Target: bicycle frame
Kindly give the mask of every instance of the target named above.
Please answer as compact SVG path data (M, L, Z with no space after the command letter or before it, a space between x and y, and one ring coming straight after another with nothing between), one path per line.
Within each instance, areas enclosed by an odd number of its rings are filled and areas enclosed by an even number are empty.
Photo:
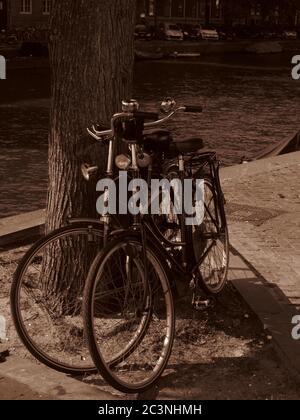
M183 211L179 218L181 235L181 242L174 243L165 238L151 217L142 216L136 226L140 226L143 244L146 248L146 241L149 239L166 261L171 262L172 266L178 272L185 275L189 274L194 275L216 242L213 240L211 244L201 256L199 260L191 264L187 257L187 247L186 238L187 234L186 217ZM207 158L204 162L204 165L209 165L212 181L215 188L212 189L216 220L210 212L205 203L204 202L205 209L208 213L217 230L216 235L216 240L225 232L226 224L226 220L224 206L224 196L221 187L219 172L220 163L217 161L215 153L213 152L206 154ZM183 185L185 177L185 169L183 156L179 156L179 177ZM168 251L167 247L175 249L182 246L182 261L180 262ZM211 234L209 239L213 239ZM205 153L202 157L205 157Z
M171 259L173 264L181 273L194 272L204 259L211 248L209 248L193 268L192 268L187 255L187 235L186 216L183 210L179 217L181 241L175 243L166 239L156 226L152 218L141 217L140 215L133 217L133 229L136 230L140 227L144 248L149 235L162 253L166 256L167 260ZM135 118L136 104L134 100L132 103L127 104L127 111L115 114L111 120L111 130L99 131L93 126L92 130L88 129L89 134L97 140L101 141L109 139L108 156L106 174L107 178L113 179L113 170L115 149L117 140L122 141L117 130L117 123L122 123ZM218 237L220 234L220 230L225 232L226 220L224 208L224 199L220 184L219 171L219 161L216 165L216 153L204 153L201 158L205 160L203 165L209 165L211 177L214 185L213 192L216 220L211 215L208 208L206 209L216 227ZM137 138L129 140L131 155L131 167L132 179L140 178L140 172L137 164L138 142ZM191 107L180 107L171 111L168 115L161 119L151 123L143 124L144 129L155 127L160 125L170 119L173 115L179 111L190 112L197 111L188 109ZM111 221L111 215L106 213L100 216L100 220L104 225L104 245L107 243ZM185 160L183 155L178 156L179 177L183 187L188 169L185 164ZM182 246L182 260L180 264L167 250L166 247L176 248ZM109 202L109 190L107 187L104 192L104 201ZM221 230L220 223L219 216L221 219ZM192 171L190 167L190 176Z

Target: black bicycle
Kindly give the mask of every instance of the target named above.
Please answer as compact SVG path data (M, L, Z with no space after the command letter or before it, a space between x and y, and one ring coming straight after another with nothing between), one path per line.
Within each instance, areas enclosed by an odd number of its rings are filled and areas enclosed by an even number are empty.
M160 148L165 157L164 179L173 180L182 193L185 189L185 181L190 180L192 201L196 206L202 203L201 220L191 224L187 222L189 215L184 211L176 212L176 204L184 210L185 194L181 194L180 203L175 189L170 195L168 210L157 219L152 216L138 214L133 217L133 224L131 228L111 235L109 242L96 257L90 269L85 286L83 308L85 331L91 356L100 373L113 386L123 392L132 393L141 392L152 386L159 379L167 364L171 353L175 330L174 302L173 301L174 279L179 278L184 279L196 297L199 286L213 294L220 293L226 282L229 254L228 232L224 207L224 198L221 188L219 176L219 163L214 152L201 152L202 140L193 138L182 142L174 142L166 132L157 132L149 137L143 136L144 124L147 113L139 114L132 109L114 116L120 123L120 137L130 145L129 169L132 179L141 179L141 171L137 163L137 156L150 149ZM167 116L157 120L154 124L159 125L171 118L176 112L202 112L201 107L183 107L175 108L174 100L166 100L162 106ZM202 186L201 201L197 195L197 186L200 182ZM97 132L98 139L105 134Z
M124 218L105 214L96 219L84 218L68 219L64 226L46 235L28 249L20 262L14 275L11 290L11 313L18 334L22 342L32 355L41 362L54 369L69 374L75 374L95 373L97 370L91 358L85 340L81 312L83 289L90 266L104 244L108 242L110 233L122 227ZM115 171L123 168L122 156L118 155L115 147L118 142L119 119L116 115L111 122L111 127L102 133L101 140L106 146L107 159L106 176L114 180L118 185L118 175ZM87 181L98 172L98 167L84 163L81 168L84 177ZM87 131L95 140L99 140L97 133L97 127L93 126ZM158 119L157 114L150 114L151 119ZM131 105L123 101L124 109ZM146 123L145 127L152 128L152 123ZM141 154L138 161L142 162Z
M129 224L131 220L117 215L103 214L97 219L84 218L68 219L64 226L46 235L29 248L20 262L14 275L11 290L11 312L16 330L22 342L32 355L41 362L54 369L65 373L78 375L97 371L88 351L84 334L81 313L83 290L89 269L94 259L105 243L109 241L111 232ZM106 146L105 150L107 163L105 177L113 179L118 186L118 171L128 169L128 155L118 154L117 146L122 142L122 136L126 136L122 129L122 119L117 113L112 119L110 128L99 133L99 127L93 126L87 130L90 136ZM157 147L157 140L170 142L169 134L160 130L148 132L158 124L154 121L143 124L147 132L141 131L140 147L136 159L145 179L150 179L154 176L161 176L164 159L163 153ZM137 113L139 106L135 103L123 101L122 107L126 112L134 109L137 117L153 120L158 120L158 113ZM87 180L99 173L98 167L84 163L81 167L83 176ZM141 148L145 142L148 146L147 152ZM130 136L130 124L127 128L127 135Z

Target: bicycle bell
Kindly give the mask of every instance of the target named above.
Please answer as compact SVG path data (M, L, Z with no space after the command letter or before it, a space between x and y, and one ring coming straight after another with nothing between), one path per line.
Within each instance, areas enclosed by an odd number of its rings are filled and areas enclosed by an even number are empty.
M139 107L139 103L135 100L133 99L129 99L131 100L123 100L122 103L122 110L123 112L127 112L132 113L138 111Z
M167 114L175 109L176 105L176 101L172 98L168 97L169 98L164 99L161 104L160 109L162 113Z

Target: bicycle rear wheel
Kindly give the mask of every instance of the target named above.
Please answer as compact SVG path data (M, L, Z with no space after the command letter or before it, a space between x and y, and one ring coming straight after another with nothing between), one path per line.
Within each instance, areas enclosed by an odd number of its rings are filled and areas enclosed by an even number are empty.
M218 196L218 193L210 177L206 176L204 179L204 218L202 224L193 228L193 245L195 261L198 262L198 277L202 288L209 294L215 295L221 293L226 284L228 272L229 260L229 238L226 220L222 216L220 206L223 205L223 198Z
M78 374L91 373L97 371L88 351L84 338L81 311L83 289L89 268L94 258L103 247L103 228L101 224L81 223L65 227L57 230L38 241L23 257L14 275L11 290L11 311L16 330L22 342L33 356L46 365L56 370L69 374Z
M104 378L110 385L124 393L135 393L144 391L150 387L159 379L167 364L172 348L174 338L175 322L173 301L168 279L160 262L152 248L147 246L146 255L146 267L144 259L143 248L139 239L133 236L126 235L110 242L96 258L90 270L85 288L83 309L85 329L91 355L96 366Z

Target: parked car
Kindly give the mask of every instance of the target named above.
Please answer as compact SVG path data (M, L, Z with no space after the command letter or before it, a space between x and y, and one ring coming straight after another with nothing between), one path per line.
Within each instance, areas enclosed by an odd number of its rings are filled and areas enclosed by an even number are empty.
M199 28L195 27L197 26L185 24L181 25L178 24L177 26L179 26L182 31L184 36L184 40L191 41L195 41L199 40Z
M152 33L151 28L144 24L138 24L135 26L135 30L134 33L135 39L148 39L146 40L152 39Z
M162 38L168 40L176 40L183 41L184 37L183 32L178 25L174 24L175 23L164 22L159 25L159 31L160 33Z
M18 52L18 55L22 57L48 57L49 55L48 44L44 42L30 41L23 41L23 42Z
M216 30L218 31L219 39L220 40L232 40L236 38L236 34L232 28L230 27L220 27Z
M200 26L199 28L198 35L199 33L199 38L203 40L211 40L218 41L219 39L219 35L216 29L211 27L204 27Z
M263 34L263 38L266 39L270 40L271 39L276 39L280 38L279 34L276 30L270 29L266 29L261 33Z
M297 33L295 30L284 30L282 34L282 38L285 39L293 39L293 40L297 39L298 34Z

